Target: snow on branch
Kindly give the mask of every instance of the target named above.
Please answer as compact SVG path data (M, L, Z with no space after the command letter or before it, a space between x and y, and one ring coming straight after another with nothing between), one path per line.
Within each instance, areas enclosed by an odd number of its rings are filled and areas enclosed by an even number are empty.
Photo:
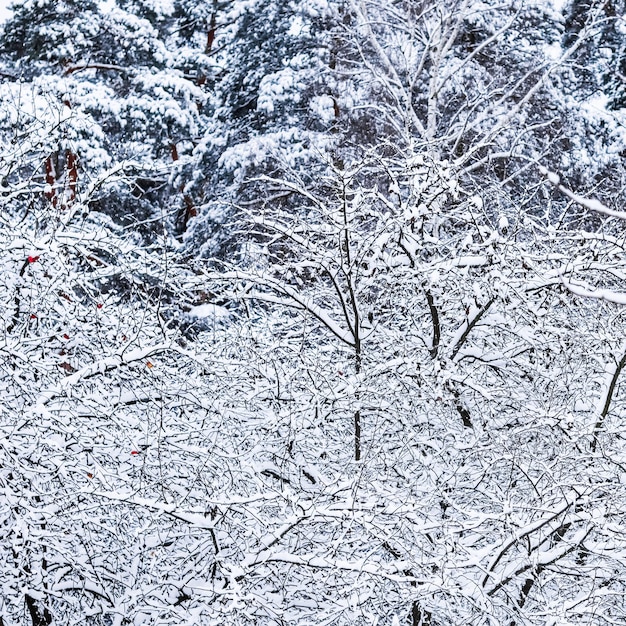
M563 279L562 284L572 293L579 296L597 299L617 304L626 304L626 293L616 292L607 289L599 288L593 288L583 285L575 285Z
M555 173L548 170L541 165L539 168L542 175L546 176L547 180L566 196L579 205L592 211L605 215L626 221L626 212L618 211L611 209L596 199L589 198L576 194L560 183L560 177Z
M267 275L257 275L249 272L239 271L232 271L214 275L209 274L206 276L220 280L248 280L255 284L272 290L286 297L275 296L271 294L257 291L237 294L237 298L255 299L278 304L292 308L306 310L325 326L336 337L348 345L354 345L354 334L345 330L333 319L328 311L315 303L313 299L302 294L296 290Z
M169 343L160 344L141 349L137 349L130 351L125 351L115 356L102 359L82 368L62 381L62 387L67 388L73 386L82 380L118 367L124 364L129 364L133 362L140 361L155 354L165 352L173 346Z
M132 71L127 67L118 65L103 63L78 63L80 64L73 65L69 67L64 71L66 75L90 69L94 69L99 70L108 71L127 72Z
M95 492L95 495L111 500L134 505L135 506L157 511L189 524L195 527L209 530L215 528L215 523L213 519L207 516L205 512L196 512L180 510L175 504L165 504L152 499L141 498L134 495L112 492Z
M329 569L365 573L398 582L422 583L425 581L403 573L407 567L407 563L402 561L394 563L366 563L364 559L356 561L339 560L319 556L315 554L299 555L285 551L273 552L268 550L262 552L250 559L244 559L240 567L233 567L232 572L235 578L243 577L250 568L270 562L280 562L293 565L318 569Z

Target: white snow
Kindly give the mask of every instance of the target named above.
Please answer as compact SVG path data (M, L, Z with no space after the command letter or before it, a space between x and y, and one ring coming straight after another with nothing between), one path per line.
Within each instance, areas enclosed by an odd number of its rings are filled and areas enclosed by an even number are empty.
M13 0L0 0L0 24L6 21L12 16L12 12L9 7L13 2Z
M626 305L626 293L618 292L606 289L598 288L594 288L586 286L573 284L564 280L563 283L566 288L573 293L580 296L603 300L617 304Z
M224 307L214 304L208 303L192 307L189 313L190 316L198 318L226 318L230 316L230 311Z

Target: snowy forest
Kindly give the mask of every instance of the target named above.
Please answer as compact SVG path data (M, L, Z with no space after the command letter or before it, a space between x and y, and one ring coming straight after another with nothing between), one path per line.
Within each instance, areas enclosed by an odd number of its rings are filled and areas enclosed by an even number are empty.
M626 388L626 0L16 0L0 34L0 626L573 626L626 624Z

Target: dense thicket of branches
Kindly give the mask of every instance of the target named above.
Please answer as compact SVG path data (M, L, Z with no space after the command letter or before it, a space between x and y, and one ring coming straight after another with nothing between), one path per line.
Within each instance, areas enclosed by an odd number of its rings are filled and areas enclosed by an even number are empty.
M626 620L626 442L624 438L626 211L625 7L622 0L545 1L203 0L19 0L0 37L0 625L336 624L435 626L612 625Z

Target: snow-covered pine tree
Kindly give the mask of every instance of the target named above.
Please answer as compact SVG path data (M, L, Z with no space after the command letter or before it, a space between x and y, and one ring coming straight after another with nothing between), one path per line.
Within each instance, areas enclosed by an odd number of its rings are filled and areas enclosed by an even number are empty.
M93 195L92 208L113 216L117 222L139 231L150 241L165 231L174 232L186 214L195 211L184 191L186 161L203 129L203 108L206 102L206 87L200 77L206 73L204 58L190 65L190 56L179 49L172 6L133 2L107 5L90 2L46 3L26 2L17 5L10 21L4 25L0 36L7 78L19 81L20 89L5 82L6 90L26 94L30 91L47 95L61 109L66 108L65 117L77 123L73 125L66 120L64 141L50 149L50 162L42 170L52 186L62 185L62 171L70 153L81 186L88 185L90 178L113 166L120 166L126 174L124 182L107 188L107 195ZM5 108L10 108L13 95L7 94Z

